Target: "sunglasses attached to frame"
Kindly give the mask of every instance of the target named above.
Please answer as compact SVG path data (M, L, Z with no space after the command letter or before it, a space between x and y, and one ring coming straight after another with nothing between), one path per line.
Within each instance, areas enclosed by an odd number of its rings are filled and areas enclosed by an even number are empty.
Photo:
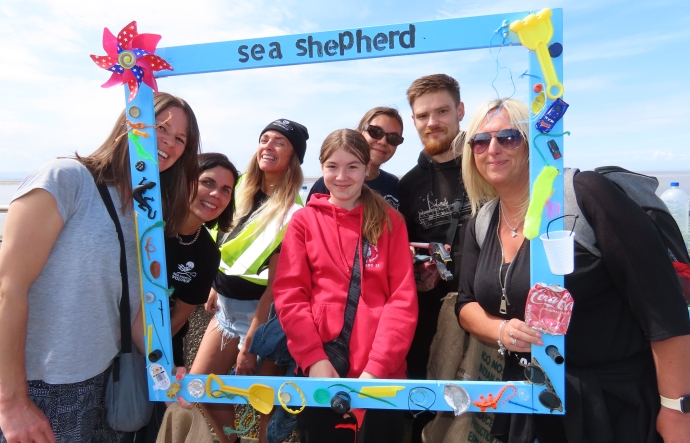
M492 136L490 132L477 133L470 139L469 144L474 154L482 154L490 145L492 138L496 138L500 146L504 149L513 150L518 148L522 144L523 136L519 130L515 129L504 129L497 132L495 136Z
M544 390L539 394L538 398L541 404L552 412L555 411L563 412L563 407L561 399L556 393L554 388L545 372L538 362L536 358L532 357L532 363L528 364L518 358L519 364L524 367L524 373L526 378L526 382L539 386L546 386L546 390Z
M404 139L400 134L392 132L390 133L385 132L381 127L374 125L365 125L364 129L371 137L377 140L382 139L385 135L387 143L393 146L397 146L403 143Z

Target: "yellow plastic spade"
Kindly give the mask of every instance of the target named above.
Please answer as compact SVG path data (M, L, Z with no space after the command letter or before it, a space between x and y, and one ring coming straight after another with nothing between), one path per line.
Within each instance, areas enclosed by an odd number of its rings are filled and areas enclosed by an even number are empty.
M220 378L214 374L209 374L206 383L206 394L210 397L215 398L219 397L212 388L212 382L214 381L218 383L220 391L224 393L246 396L251 406L262 414L269 414L273 408L274 404L274 389L269 386L258 384L253 384L247 389L238 388L224 385Z
M548 50L548 45L553 35L553 26L550 19L552 14L551 8L544 8L536 14L529 14L524 20L512 22L509 27L512 31L516 32L522 45L528 49L535 51L546 82L545 92L548 98L554 100L562 96L564 91L563 85L558 80L552 60ZM555 87L556 93L551 92Z
M392 397L396 397L398 391L402 390L406 387L402 386L367 386L361 388L360 392L359 397L363 398L367 396L377 397L381 398Z

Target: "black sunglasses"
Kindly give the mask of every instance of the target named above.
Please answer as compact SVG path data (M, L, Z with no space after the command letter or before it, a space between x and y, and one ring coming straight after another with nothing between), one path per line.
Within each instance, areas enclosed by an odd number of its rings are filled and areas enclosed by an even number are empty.
M500 146L505 149L513 150L518 148L521 144L523 140L522 134L516 129L506 129L499 131L494 137L489 132L477 133L470 139L469 144L474 154L481 154L488 148L491 142L492 138L496 138Z
M374 125L368 125L363 128L373 138L379 140L385 136L387 143L393 146L397 146L403 143L404 139L400 134L392 132L390 133L385 132L381 127Z
M541 404L552 412L555 410L562 412L563 408L562 402L556 393L554 388L542 367L539 364L537 360L533 356L532 361L534 363L527 364L518 358L519 364L525 368L524 373L528 383L540 386L546 386L546 390L544 390L539 394L538 398Z

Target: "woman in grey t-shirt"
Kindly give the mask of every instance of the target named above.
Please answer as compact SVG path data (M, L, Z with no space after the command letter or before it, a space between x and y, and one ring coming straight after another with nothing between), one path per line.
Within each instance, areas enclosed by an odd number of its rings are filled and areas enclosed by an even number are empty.
M136 242L132 212L132 191L130 175L128 137L118 137L127 131L124 110L105 142L90 156L54 160L34 171L22 182L9 208L0 255L0 322L3 328L0 345L0 441L42 442L53 441L125 441L127 436L110 428L105 417L104 392L111 363L119 351L119 302L122 294L119 267L120 246L113 225L93 179L108 186L123 229L129 276L138 275ZM167 197L161 202L168 235L175 235L189 211L189 196L197 189L199 132L194 112L185 101L161 92L154 99L161 193ZM138 278L129 278L130 307L133 314L139 310Z

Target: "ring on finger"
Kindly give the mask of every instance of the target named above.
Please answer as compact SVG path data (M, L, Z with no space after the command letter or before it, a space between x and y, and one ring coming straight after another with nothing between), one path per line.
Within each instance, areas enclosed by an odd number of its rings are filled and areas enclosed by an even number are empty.
M513 333L514 329L511 329L509 333L509 336L514 338Z
M512 346L517 346L517 338L514 338L512 344L514 345Z

